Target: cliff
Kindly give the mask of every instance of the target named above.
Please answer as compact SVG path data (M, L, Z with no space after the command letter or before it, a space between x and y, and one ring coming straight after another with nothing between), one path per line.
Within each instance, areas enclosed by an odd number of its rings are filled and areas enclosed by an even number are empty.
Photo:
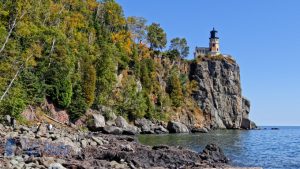
M232 58L228 57L218 56L220 57L205 57L201 58L194 62L190 66L189 77L197 82L199 89L193 93L193 97L203 112L205 120L203 121L205 122L204 126L211 128L217 128L238 129L242 128L247 129L256 128L255 124L249 120L248 116L250 111L250 101L243 97L242 93L240 77L240 70L239 66Z

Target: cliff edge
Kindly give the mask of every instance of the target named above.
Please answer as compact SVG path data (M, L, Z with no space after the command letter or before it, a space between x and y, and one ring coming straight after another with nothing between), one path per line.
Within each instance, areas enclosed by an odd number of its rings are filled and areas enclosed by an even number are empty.
M238 64L230 57L217 56L219 57L203 57L198 59L190 65L190 78L196 81L198 85L198 90L193 92L193 97L203 112L205 120L203 121L205 122L204 126L208 128L241 129L251 129L256 128L255 123L250 120L248 115L250 111L250 101L243 97L242 93L240 77L240 69Z

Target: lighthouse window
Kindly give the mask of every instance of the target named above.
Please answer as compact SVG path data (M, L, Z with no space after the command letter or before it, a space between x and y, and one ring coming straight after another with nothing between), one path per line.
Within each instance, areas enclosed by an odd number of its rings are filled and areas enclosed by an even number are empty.
M213 44L213 47L215 47L215 44Z

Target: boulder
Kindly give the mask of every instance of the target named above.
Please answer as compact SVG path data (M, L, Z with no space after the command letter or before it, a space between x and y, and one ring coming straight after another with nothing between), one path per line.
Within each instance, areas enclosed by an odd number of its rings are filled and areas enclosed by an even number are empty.
M126 135L135 135L140 133L140 131L138 127L132 125L128 125L127 127L123 129L123 134Z
M5 115L5 122L9 125L11 125L11 116L9 115Z
M189 129L183 124L179 122L169 121L167 126L167 130L168 129L170 133L188 133L189 131Z
M46 136L47 132L47 128L46 124L40 124L37 130L36 135L37 137Z
M170 132L165 128L162 126L160 125L154 128L154 133L157 134L166 134Z
M143 118L141 119L139 119L135 120L134 124L141 129L141 133L144 134L154 134L154 133L153 129L154 125L150 120Z
M115 120L115 122L116 126L122 128L126 128L128 125L127 121L121 116L118 116Z
M92 114L92 119L89 121L88 126L91 130L95 131L99 131L100 130L104 127L106 123L105 124L105 120L104 116L103 116L100 114Z
M214 144L209 144L209 146L208 144L200 155L200 157L204 160L210 161L211 162L215 162L228 163L229 161L230 160L226 157L221 148Z
M242 119L241 128L244 129L250 129L250 127L251 123L249 119L242 118L244 119Z
M251 121L251 129L258 129L257 124L256 126L255 122Z
M134 135L140 133L139 127L138 129L136 126L135 126L128 124L128 123L122 116L118 116L115 121L116 126L122 129L123 130L123 134L128 135Z
M121 128L113 126L106 126L103 128L103 132L107 134L121 135L123 132L123 130Z

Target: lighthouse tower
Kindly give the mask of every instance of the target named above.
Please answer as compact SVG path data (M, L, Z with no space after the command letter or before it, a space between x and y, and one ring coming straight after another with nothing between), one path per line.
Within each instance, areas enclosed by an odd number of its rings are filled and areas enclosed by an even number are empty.
M196 60L196 58L210 55L211 56L216 56L221 54L220 52L219 37L217 37L218 30L217 32L214 28L212 29L214 30L210 31L209 46L210 47L196 47L196 49L194 53L194 57Z
M209 46L210 54L213 56L219 55L220 53L219 37L217 37L217 35L218 31L217 31L213 28L212 32L211 30L210 32L210 36L209 41L210 39Z

